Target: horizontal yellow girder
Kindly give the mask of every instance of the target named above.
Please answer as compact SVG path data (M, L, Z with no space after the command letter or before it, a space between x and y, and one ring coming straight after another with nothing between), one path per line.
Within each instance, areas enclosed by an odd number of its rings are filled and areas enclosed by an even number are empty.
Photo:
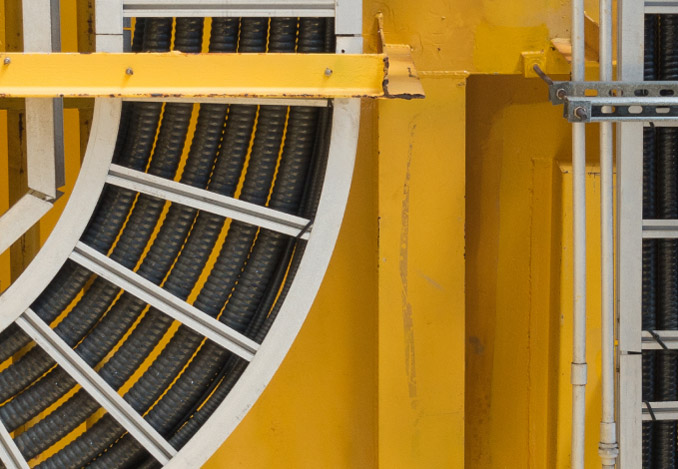
M340 54L188 54L172 52L168 53L9 53L0 55L0 97L212 97L310 98L385 97L414 98L423 97L423 92L409 55L390 57L384 54L362 55ZM407 76L389 77L390 68L397 74ZM394 86L388 86L393 78Z

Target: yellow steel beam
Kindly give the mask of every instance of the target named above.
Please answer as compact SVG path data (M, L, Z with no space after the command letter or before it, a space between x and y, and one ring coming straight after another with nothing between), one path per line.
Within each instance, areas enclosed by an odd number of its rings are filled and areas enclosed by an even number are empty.
M98 53L88 54L66 53L9 53L0 55L0 97L188 97L337 98L360 97L383 98L422 98L423 91L408 51L401 52L390 58L387 54L360 55L340 54L241 54L125 53Z

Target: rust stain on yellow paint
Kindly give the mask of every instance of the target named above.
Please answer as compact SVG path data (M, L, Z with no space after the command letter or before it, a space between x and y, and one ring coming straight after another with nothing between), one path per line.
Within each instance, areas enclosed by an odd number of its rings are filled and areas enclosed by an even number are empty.
M464 128L465 76L461 74L435 74L421 77L428 99L415 102L381 101L379 105L379 212L380 216L379 249L378 447L379 467L386 469L426 469L434 467L464 467L463 396L464 344L464 278L463 274L464 216ZM441 372L440 363L445 363L445 371Z
M407 165L403 187L403 196L401 212L400 253L400 276L402 289L401 294L403 323L405 347L404 346L406 372L408 380L408 389L410 401L410 406L415 410L417 406L416 356L415 349L413 314L412 307L408 297L408 256L409 234L410 200L410 186L412 151L412 146L410 143L408 152ZM416 124L411 124L411 136L416 129Z

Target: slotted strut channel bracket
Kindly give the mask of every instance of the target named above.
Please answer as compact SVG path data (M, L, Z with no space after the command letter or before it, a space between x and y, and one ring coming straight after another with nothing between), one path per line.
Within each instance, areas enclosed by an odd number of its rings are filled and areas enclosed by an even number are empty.
M200 467L238 425L270 381L301 328L327 268L343 218L356 155L361 98L417 99L425 96L407 45L386 45L380 19L381 53L362 54L362 5L360 0L96 0L95 54L58 53L59 28L35 25L58 25L58 0L24 0L25 34L41 40L21 53L0 54L0 99L27 98L29 148L29 184L31 192L0 219L0 252L49 211L63 182L62 98L95 98L89 141L77 182L52 233L22 275L0 294L0 331L36 345L30 352L45 369L43 374L28 378L2 402L66 378L82 389L72 397L107 413L92 428L105 423L116 432L114 441L103 440L93 458L113 457L116 445L172 468ZM93 341L105 336L107 319L139 307L136 328L109 347L133 350L135 334L148 316L150 325L179 323L179 330L139 380L157 380L179 349L174 337L195 340L195 354L145 409L129 392L123 395L116 380L116 352L92 359ZM247 22L265 46L255 52L148 52L132 53L128 35L131 18L163 25L177 34L180 21L202 24L192 18L235 19L235 42L240 41ZM301 36L305 19L323 50L295 50L295 40L287 53L266 53L266 39L279 19ZM132 218L154 207L167 207L166 217L147 224L121 220L116 241L102 248L100 234L87 238L99 215L116 217L110 205ZM153 417L168 396L199 385L205 387L182 415L187 426L165 429ZM42 301L55 284L71 285L80 274L93 282L73 289L83 294L56 324ZM173 144L189 150L182 171L155 171L172 152L166 128L181 128L179 115L189 109L198 114L195 132L187 132L190 112L184 114L187 139ZM12 434L20 425L0 425L0 461L8 468L27 468L26 434ZM133 166L115 150L118 134L133 147L143 140L125 126L148 129L150 137L145 163ZM223 251L229 256L208 267L207 259L218 237L193 239L194 232L228 226ZM197 274L208 273L203 285L193 279L193 288L209 292L190 302L176 271L189 278L199 251L206 256ZM95 309L88 301L108 305L88 330L75 337L69 335L85 316L71 317ZM152 270L164 260L165 250L154 246L161 239L176 250L163 277ZM243 192L236 196L237 176L231 193L222 180L243 172ZM230 270L235 263L233 286L210 281ZM148 251L132 262L117 251L130 252L149 243ZM242 144L249 164L232 168ZM158 227L157 237L138 241L147 227ZM198 129L202 118L215 114L217 124ZM271 186L254 189L272 167ZM204 363L223 368L212 373L197 365L205 352ZM99 301L98 293L109 289L121 296ZM15 211L20 219L5 230L6 217ZM176 435L192 424L196 425L183 442ZM63 404L45 419L68 413ZM201 182L190 179L196 172L209 170ZM232 295L212 302L214 290ZM188 222L185 232L165 230ZM151 42L177 36L156 33ZM133 459L120 466L138 467ZM189 373L206 373L202 381ZM229 377L226 365L238 371ZM128 151L136 159L143 152ZM22 371L20 362L9 365Z
M646 121L678 121L678 82L665 82L553 82L549 84L549 99L555 105L564 105L564 116L570 122L601 122Z

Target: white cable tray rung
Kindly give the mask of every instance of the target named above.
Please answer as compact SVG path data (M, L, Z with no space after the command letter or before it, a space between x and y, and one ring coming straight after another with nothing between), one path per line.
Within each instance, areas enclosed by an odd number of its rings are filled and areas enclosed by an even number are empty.
M642 421L665 421L678 420L678 401L667 401L665 402L645 402L641 403L642 415Z
M642 222L643 239L678 239L678 219L644 219Z
M645 3L645 13L650 14L674 14L678 13L678 1L672 0L646 0Z
M336 2L332 0L282 0L263 2L256 0L136 0L124 0L123 5L123 14L127 17L334 17L336 12Z

